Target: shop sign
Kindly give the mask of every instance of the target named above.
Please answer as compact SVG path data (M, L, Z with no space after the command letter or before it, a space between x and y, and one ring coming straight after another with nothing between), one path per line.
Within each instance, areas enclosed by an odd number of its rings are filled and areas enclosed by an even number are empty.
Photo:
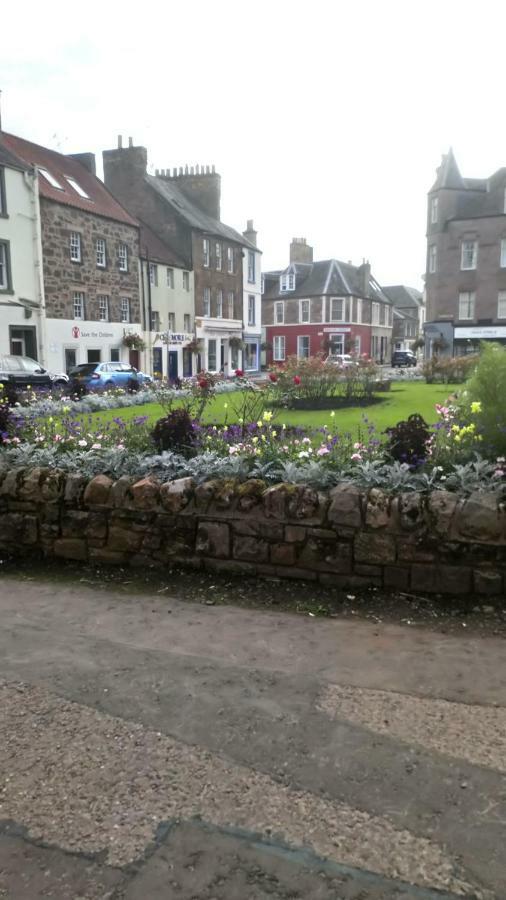
M471 326L467 327L456 327L454 331L454 339L483 339L506 338L506 326L484 326L482 327Z

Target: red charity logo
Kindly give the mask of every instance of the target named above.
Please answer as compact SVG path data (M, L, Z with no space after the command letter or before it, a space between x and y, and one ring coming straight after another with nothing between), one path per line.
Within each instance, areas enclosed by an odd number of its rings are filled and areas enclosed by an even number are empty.
M80 334L80 331L78 327L76 325L72 330L72 334L74 338L79 338Z

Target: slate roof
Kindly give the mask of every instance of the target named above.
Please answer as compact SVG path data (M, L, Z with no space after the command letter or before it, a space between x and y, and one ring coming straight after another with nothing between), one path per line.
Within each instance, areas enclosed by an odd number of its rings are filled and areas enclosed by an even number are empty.
M21 159L27 165L47 170L61 185L61 189L53 186L40 174L39 181L39 192L40 196L58 203L77 208L83 211L134 226L138 225L137 220L133 218L109 192L102 182L77 160L65 155L5 132L0 132L0 146ZM67 181L65 176L73 178L88 195L90 199L82 198Z
M176 254L171 248L167 246L153 230L146 224L140 220L140 255L143 260L149 256L150 261L180 268L186 269L187 267L183 259Z
M265 287L264 299L317 296L327 295L336 296L350 295L369 298L390 304L391 300L385 293L373 276L370 277L368 292L364 295L359 267L334 259L329 259L306 264L295 263L283 270L264 273ZM279 276L291 272L296 272L296 286L294 291L280 293L279 286Z
M6 147L2 145L2 132L0 132L0 166L4 166L21 170L22 171L26 169L26 164L22 160L17 157Z
M257 247L245 239L243 235L216 219L206 214L187 198L172 180L146 174L145 180L174 210L190 227L206 233L217 235L248 248L258 251Z
M452 149L450 148L447 154L443 155L441 163L437 171L437 177L431 191L435 191L443 188L454 189L465 189L465 185L464 180L461 175Z
M421 292L414 288L403 285L392 285L390 286L384 286L383 290L391 300L395 308L400 308L405 310L411 308L414 310L420 308L423 304L423 296Z

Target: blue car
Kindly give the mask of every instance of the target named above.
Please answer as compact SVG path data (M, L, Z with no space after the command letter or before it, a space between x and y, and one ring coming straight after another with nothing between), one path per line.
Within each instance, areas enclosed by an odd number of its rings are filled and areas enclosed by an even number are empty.
M127 363L115 362L105 363L85 363L72 368L69 373L69 387L72 392L81 394L91 391L101 391L119 388L131 392L139 390L141 383L137 370Z

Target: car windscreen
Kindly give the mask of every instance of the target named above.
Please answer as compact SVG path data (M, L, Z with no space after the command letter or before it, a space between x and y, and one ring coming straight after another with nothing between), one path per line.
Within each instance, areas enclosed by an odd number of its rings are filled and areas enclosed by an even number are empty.
M70 370L69 375L87 375L91 374L96 371L97 366L96 362L93 364L82 364L75 367Z

